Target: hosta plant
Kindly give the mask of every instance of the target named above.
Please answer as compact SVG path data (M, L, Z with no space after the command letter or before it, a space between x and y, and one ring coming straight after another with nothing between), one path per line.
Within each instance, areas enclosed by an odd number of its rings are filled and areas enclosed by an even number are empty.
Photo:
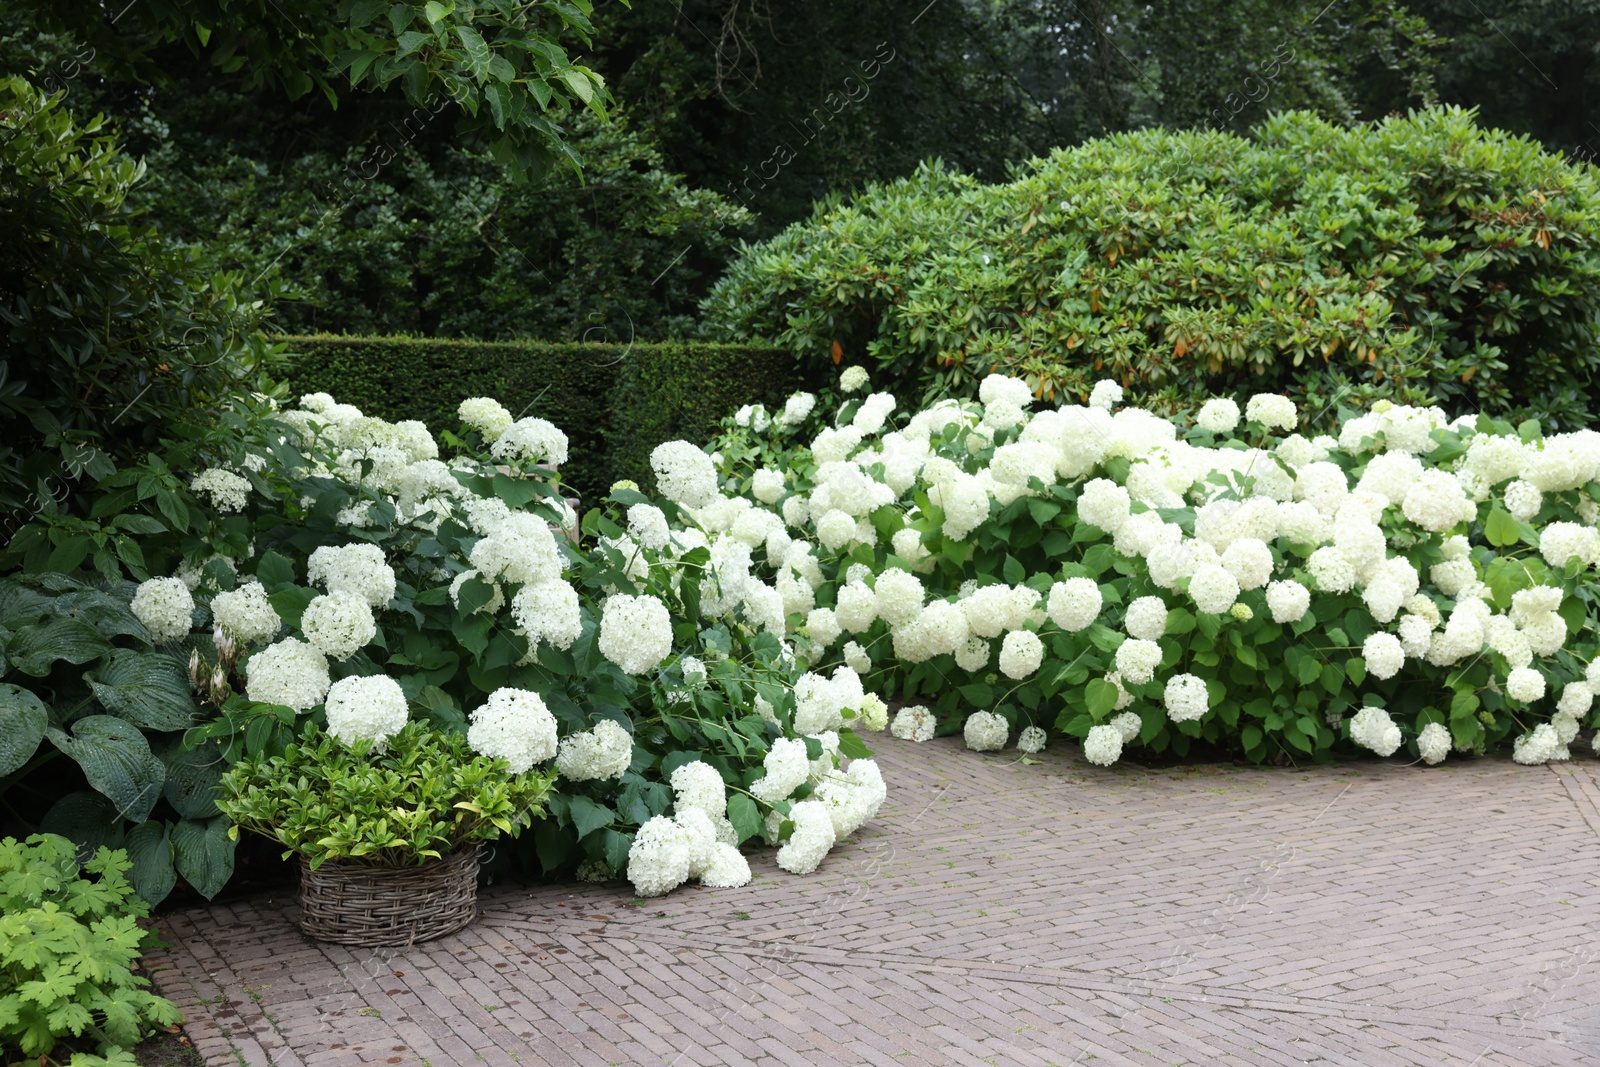
M149 981L131 972L149 936L137 923L149 910L124 877L130 863L122 851L102 848L79 869L74 843L57 835L35 835L22 842L10 837L0 840L0 1059L10 1064L18 1054L37 1064L71 1063L72 1067L135 1067L131 1048L157 1026L171 1026L181 1021L181 1014L173 1004L148 992Z

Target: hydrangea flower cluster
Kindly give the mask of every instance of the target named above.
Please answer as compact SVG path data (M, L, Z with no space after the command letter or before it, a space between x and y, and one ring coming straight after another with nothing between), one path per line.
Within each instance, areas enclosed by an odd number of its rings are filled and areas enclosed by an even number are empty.
M513 774L522 773L554 756L557 750L557 725L543 699L535 692L506 687L493 692L484 704L471 713L467 737L473 750L484 756L506 760Z
M362 739L381 746L384 741L405 726L408 719L407 700L398 683L386 675L345 677L333 683L325 697L328 734L347 745Z
M163 644L179 640L188 635L191 629L195 603L189 587L179 578L156 578L140 583L130 603L133 614L146 629L155 643Z

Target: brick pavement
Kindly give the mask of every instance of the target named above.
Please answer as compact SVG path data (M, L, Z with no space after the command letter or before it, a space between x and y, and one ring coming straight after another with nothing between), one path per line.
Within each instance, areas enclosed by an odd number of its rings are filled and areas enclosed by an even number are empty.
M1501 760L1459 760L1431 770L1372 760L1296 771L1209 766L1099 769L1067 754L1046 754L1038 764L964 751L953 738L916 746L885 737L875 745L891 791L881 815L805 879L783 874L766 851L753 859L756 881L741 890L682 889L665 898L635 902L625 886L494 886L482 893L482 918L461 934L405 949L354 949L308 942L293 925L294 901L266 897L168 916L169 951L149 960L159 989L187 1011L189 1036L211 1065L640 1065L680 1067L720 1064L1286 1065L1542 1067L1600 1062L1600 943L1586 925L1600 905L1600 764L1590 759L1533 770Z

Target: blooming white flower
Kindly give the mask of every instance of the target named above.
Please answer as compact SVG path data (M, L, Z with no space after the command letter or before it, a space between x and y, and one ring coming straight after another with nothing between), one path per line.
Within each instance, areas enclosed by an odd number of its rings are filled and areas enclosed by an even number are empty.
M554 756L557 750L557 728L554 718L538 693L507 687L497 689L484 704L471 713L467 739L473 751L490 758L507 760L512 774L520 774Z
M1540 552L1546 563L1559 570L1564 569L1571 558L1577 557L1583 566L1593 565L1600 557L1600 532L1592 527L1568 522L1553 522L1541 529L1539 542Z
M786 490L784 473L768 468L762 468L755 471L752 477L752 495L762 503L770 505L782 498Z
M1354 586L1357 576L1356 569L1347 557L1337 547L1329 545L1315 550L1307 561L1307 567L1319 591L1333 593L1349 592Z
M1520 737L1514 742L1513 759L1516 763L1527 765L1540 765L1554 760L1565 759L1568 755L1566 746L1561 743L1555 728L1549 723L1538 725L1530 734Z
M153 578L140 583L130 603L130 610L149 633L154 644L163 644L179 640L190 633L195 605L190 589L181 578Z
M675 793L675 809L696 808L713 817L726 816L727 804L726 786L720 772L702 761L697 760L682 765L675 769L670 776L670 784Z
M1102 595L1098 586L1091 578L1073 577L1053 585L1047 603L1048 616L1055 625L1068 632L1077 632L1089 626L1098 618L1103 602Z
M858 675L864 676L871 672L872 661L865 648L855 641L849 641L843 647L842 654L847 666Z
M670 654L672 646L672 632L670 615L661 600L650 594L634 596L619 594L607 599L603 608L600 628L599 649L603 656L629 674L643 674L651 670Z
M1159 596L1145 596L1134 599L1129 605L1125 615L1124 628L1131 637L1152 641L1157 641L1164 635L1168 620L1169 611L1164 601Z
M875 590L875 608L877 616L885 621L891 628L903 626L912 621L921 611L925 594L922 584L916 576L906 571L891 566L877 576Z
M1525 703L1530 703L1543 698L1546 688L1544 676L1538 670L1525 666L1512 669L1508 675L1505 685L1505 692L1510 699Z
M1220 566L1233 576L1241 590L1254 590L1266 585L1273 572L1274 560L1271 550L1263 540L1253 537L1237 537L1221 553Z
M1162 660L1162 651L1159 645L1154 641L1131 638L1119 645L1115 654L1116 669L1121 678L1132 684L1141 685L1151 681Z
M875 694L868 693L863 696L860 712L859 729L869 732L880 732L888 727L888 708L883 699Z
M1570 682L1564 686L1558 704L1558 712L1577 718L1587 713L1592 705L1594 694L1585 682Z
M1417 740L1419 754L1425 763L1431 766L1442 762L1448 755L1452 747L1452 741L1448 730L1439 722L1430 722L1420 731Z
M1017 749L1024 754L1036 754L1045 748L1047 741L1047 736L1044 730L1039 727L1030 725L1022 730L1016 742Z
M689 831L674 819L656 815L646 822L636 833L629 851L627 875L638 897L662 896L686 882L690 875L693 839Z
M1044 656L1044 644L1037 634L1028 630L1013 630L1005 635L999 658L1000 671L1008 678L1019 680L1032 676L1039 668Z
M895 399L890 393L875 393L865 399L852 420L851 427L864 435L876 434L881 431L889 415L897 405Z
M209 494L213 506L221 513L236 513L242 510L247 502L251 486L247 479L231 471L220 468L212 468L197 474L191 482L191 487L196 494Z
M365 598L350 592L335 592L314 597L303 612L300 627L308 643L319 652L334 660L345 660L371 642L378 632L371 607Z
M779 849L776 859L779 867L798 876L813 872L833 846L836 839L832 817L826 805L818 800L804 800L794 805L789 815L794 827L791 837Z
M988 639L974 635L967 638L954 654L956 663L959 668L970 673L976 673L986 668L990 661L992 649Z
M546 420L534 417L527 417L516 421L504 429L490 447L491 455L502 462L525 460L557 467L568 460L568 439L565 433Z
M1236 577L1221 565L1205 563L1197 567L1190 581L1189 595L1201 612L1212 614L1221 614L1227 611L1239 597L1240 583Z
M322 585L329 593L346 592L364 597L371 607L379 608L388 604L395 594L395 575L379 546L368 543L352 543L341 547L323 546L313 551L308 561L307 580L312 584Z
M219 593L211 600L210 607L215 624L242 645L275 639L282 625L281 619L271 604L260 582L251 580L234 590Z
M796 429L809 417L815 406L815 398L811 393L797 392L789 397L786 401L784 409L773 421L774 428L785 431Z
M1214 434L1223 434L1231 432L1238 424L1240 417L1240 411L1236 402L1226 398L1212 398L1202 406L1196 417L1196 424Z
M1552 717L1550 724L1556 731L1559 743L1564 747L1568 745L1575 739L1579 729L1579 725L1575 717L1558 710Z
M810 778L811 766L805 741L797 738L780 738L773 742L764 760L765 776L751 785L750 791L753 796L769 804L785 799Z
M559 579L526 584L511 601L511 614L526 636L531 647L543 640L558 649L567 650L582 632L582 621L578 593L568 582Z
M1120 757L1124 743L1122 733L1113 725L1098 725L1090 728L1083 744L1083 751L1085 758L1096 765L1109 766L1115 763Z
M1384 757L1391 755L1397 750L1402 742L1401 731L1393 722L1388 712L1381 708L1369 706L1362 708L1350 721L1350 735L1353 742Z
M330 687L330 677L326 658L308 644L291 637L277 642L250 656L246 664L247 696L253 701L286 706L302 713L322 702Z
M870 629L876 617L876 599L873 590L860 581L851 581L839 587L836 593L836 618L842 629L851 633L860 633Z
M1271 429L1293 430L1297 423L1297 409L1292 400L1282 395L1261 393L1253 395L1247 403L1244 416L1249 420L1257 422Z
M840 375L839 387L842 392L847 393L855 392L867 385L869 380L868 373L865 369L859 366L852 365L843 369Z
M926 707L920 706L902 707L895 715L890 731L894 737L919 743L931 739L935 734L936 721Z
M485 397L474 397L463 400L458 408L458 416L465 425L478 431L486 441L493 441L499 438L514 421L513 416L498 400Z
M1127 489L1108 479L1098 478L1087 482L1080 491L1077 507L1078 519L1115 534L1130 517L1131 500Z
M380 745L404 726L408 720L407 700L398 683L386 675L345 677L333 683L326 693L325 706L328 735L347 745L362 739Z
M862 825L875 816L886 796L886 786L876 762L871 759L859 759L852 762L846 774L832 772L824 776L813 794L813 799L825 805L831 818L836 839L841 840L853 833Z
M1293 623L1303 618L1310 605L1310 593L1300 582L1291 579L1270 582L1266 591L1267 603L1275 623Z
M1091 391L1088 407L1110 411L1116 404L1121 402L1124 396L1124 391L1120 384L1110 379L1102 379L1095 384Z
M613 720L603 720L589 730L572 734L561 740L557 755L557 770L562 777L572 781L619 779L631 765L633 757L633 739L627 730Z
M709 888L736 888L748 884L753 877L747 860L733 843L720 842L716 845L711 861L700 876L701 884Z
M1203 717L1209 709L1209 693L1203 680L1191 674L1181 673L1170 677L1165 685L1163 698L1168 717L1174 722L1192 721Z
M1538 512L1542 505L1542 495L1538 487L1526 481L1520 479L1509 484L1504 491L1503 497L1506 508L1513 518L1520 522L1530 521Z
M975 711L968 716L964 725L963 734L967 747L974 751L997 751L1004 748L1009 734L1009 727L1005 719L991 712L985 711Z
M1117 730L1123 744L1129 743L1139 736L1143 727L1142 718L1135 712L1122 712L1111 719L1108 724Z
M670 500L681 505L696 508L704 507L717 496L717 472L711 458L701 449L687 441L675 440L658 445L651 453L650 460L660 492Z
M654 551L660 551L666 548L671 540L671 531L665 516L661 509L649 504L640 503L629 506L627 513L629 533L643 546Z

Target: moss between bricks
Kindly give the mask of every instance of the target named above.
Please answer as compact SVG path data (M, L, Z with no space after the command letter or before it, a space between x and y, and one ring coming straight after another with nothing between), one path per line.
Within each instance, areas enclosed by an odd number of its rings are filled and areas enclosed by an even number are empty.
M322 391L386 420L420 419L434 432L458 429L457 406L470 396L499 398L515 415L545 417L569 436L569 461L562 469L563 480L589 504L601 498L615 480L626 478L650 486L649 453L659 442L680 438L702 444L717 431L720 420L744 404L760 402L772 407L796 389L813 387L790 352L769 347L696 343L617 345L531 341L495 342L397 337L344 337L324 336L286 338L292 358L286 377L293 396Z

